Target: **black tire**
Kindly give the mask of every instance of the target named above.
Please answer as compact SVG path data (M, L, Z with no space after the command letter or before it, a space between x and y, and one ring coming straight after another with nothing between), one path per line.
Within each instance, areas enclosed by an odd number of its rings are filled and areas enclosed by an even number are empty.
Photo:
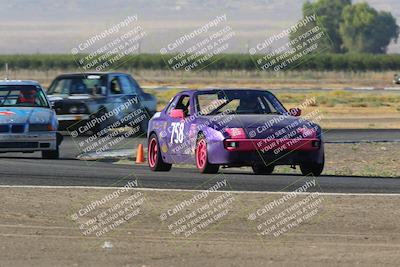
M140 122L140 131L138 131L142 134L146 134L147 136L148 128L149 118L147 116L148 113L146 113L146 118Z
M315 176L320 176L323 171L324 167L324 163L325 161L324 159L322 163L308 163L300 164L300 168L301 172L304 176L310 175Z
M270 165L260 164L254 164L252 167L254 174L259 175L268 175L273 173L275 166L271 164Z
M98 135L98 133L99 133L109 126L109 120L107 119L99 123L95 123L97 124L93 127L93 133ZM107 113L107 110L104 108L103 108L97 112L95 116L95 118L100 118Z
M197 160L196 161L196 165L200 173L209 174L214 174L218 173L220 165L216 164L213 164L209 163L208 158L208 149L206 145L206 152L205 162L203 166L201 167L197 164ZM205 138L203 134L200 134L197 140L195 154L196 160L198 156L198 146L200 142L205 142L205 144L207 144L206 138Z
M158 139L156 134L153 133L149 138L148 141L148 158L149 156L148 162L149 166L152 171L170 171L172 166L172 164L166 163L163 161L161 153L161 149L159 145ZM150 149L151 149L150 146L152 142L153 139L157 148L157 156L155 162L153 166L151 166L151 162L150 157L151 156Z
M126 123L126 126L128 126L132 128L137 128L139 125L139 129L138 132L133 136L139 136L143 135L147 136L148 129L148 125L151 117L150 114L147 109L144 109L143 113L141 114L145 114L146 118L141 121L138 123L134 123L136 118L134 118L130 121Z
M59 148L58 145L56 150L50 150L40 152L42 153L42 158L45 159L59 159Z

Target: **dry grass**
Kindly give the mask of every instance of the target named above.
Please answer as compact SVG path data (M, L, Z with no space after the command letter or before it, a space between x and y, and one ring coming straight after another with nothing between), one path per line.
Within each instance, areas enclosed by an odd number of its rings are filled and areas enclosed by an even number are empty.
M341 89L345 87L371 86L378 87L392 86L393 75L397 72L388 71L384 72L345 72L331 71L327 72L315 71L297 71L275 72L247 71L195 71L191 72L164 70L137 70L131 69L122 71L130 73L144 86L151 85L167 85L186 86L189 88L195 88L212 86L229 87L264 88L326 88ZM25 70L11 70L10 77L17 79L31 79L38 80L47 87L57 74L68 72L78 72L79 68L70 70L51 70L47 71Z
M355 176L380 177L393 177L400 178L400 160L399 155L400 147L399 143L366 143L362 144L326 144L325 150L326 154L326 163L323 175ZM281 166L277 168L277 172L290 173L298 173L298 170L293 170L285 166Z
M246 71L197 71L193 72L148 70L128 70L139 82L143 86L172 86L192 88L213 87L232 88L292 88L296 89L327 88L341 89L347 87L381 87L392 86L393 72L325 72L303 71L274 72ZM306 113L317 108L324 114L324 119L321 123L324 128L400 128L400 94L376 91L359 93L336 90L327 92L323 91L310 93L296 92L296 93L284 91L276 93L286 107L290 108L300 104L307 98L316 97L317 103L304 112ZM11 78L39 80L46 88L50 84L54 77L62 73L80 71L77 69L72 70L51 70L47 71L19 70L11 72ZM162 109L175 94L182 90L178 88L164 91L145 89L150 93L156 94L158 100L158 110Z
M345 72L331 71L327 72L315 71L297 71L275 72L247 71L198 71L192 72L152 70L138 71L133 70L131 71L143 84L156 85L160 84L165 85L177 85L186 86L190 88L206 87L210 86L229 87L260 88L302 88L306 89L313 88L326 88L341 89L345 87L373 86L378 88L392 85L393 76L396 72L386 71L388 72Z

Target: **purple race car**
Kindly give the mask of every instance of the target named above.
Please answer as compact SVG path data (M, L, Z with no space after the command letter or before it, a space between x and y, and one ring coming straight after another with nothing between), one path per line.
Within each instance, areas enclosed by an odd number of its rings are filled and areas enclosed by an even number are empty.
M271 92L262 90L220 89L213 90L191 90L178 93L170 102L163 111L156 113L150 121L148 131L148 161L151 171L170 171L172 164L195 164L201 173L217 173L220 166L229 167L251 166L255 174L271 174L276 165L283 165L300 166L301 172L305 175L321 175L324 165L324 147L321 127L300 117L301 109L292 109L288 112L279 101Z

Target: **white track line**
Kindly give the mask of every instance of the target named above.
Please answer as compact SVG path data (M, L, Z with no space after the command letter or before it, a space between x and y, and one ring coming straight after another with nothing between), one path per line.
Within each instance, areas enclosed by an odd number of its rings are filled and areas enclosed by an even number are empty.
M23 186L15 185L0 185L0 189L5 188L10 188L33 189L84 189L107 190L117 190L123 187L107 187L85 186L29 186L21 185ZM341 193L337 193L317 192L321 195L328 196L375 196L396 197L400 197L400 193ZM184 189L168 189L146 188L127 188L127 190L149 191L164 192L203 192L206 190ZM222 193L227 192L237 194L271 194L280 195L291 192L289 191L285 192L267 191L225 191L224 190L212 192L215 193L221 192ZM297 194L301 195L302 194L307 195L316 192L300 192Z

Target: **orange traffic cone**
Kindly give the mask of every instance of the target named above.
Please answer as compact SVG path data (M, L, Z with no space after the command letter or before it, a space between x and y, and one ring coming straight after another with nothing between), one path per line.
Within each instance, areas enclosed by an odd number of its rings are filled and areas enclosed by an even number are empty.
M136 164L141 164L145 162L144 157L144 151L143 144L139 144L138 146L136 160Z

